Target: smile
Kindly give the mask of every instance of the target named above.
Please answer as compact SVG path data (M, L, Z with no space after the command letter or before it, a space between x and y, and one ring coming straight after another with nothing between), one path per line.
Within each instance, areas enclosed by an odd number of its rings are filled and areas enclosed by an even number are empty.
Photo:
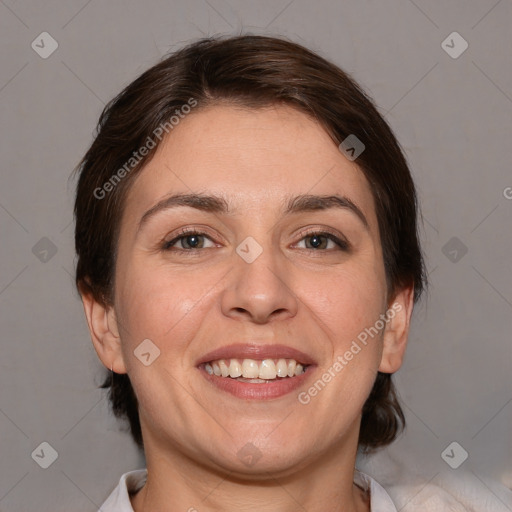
M235 379L240 382L261 383L265 383L276 380L290 378L303 374L307 367L293 359L269 359L259 360L246 358L242 360L235 358L229 359L220 359L205 363L204 368L209 375L214 375L219 377Z

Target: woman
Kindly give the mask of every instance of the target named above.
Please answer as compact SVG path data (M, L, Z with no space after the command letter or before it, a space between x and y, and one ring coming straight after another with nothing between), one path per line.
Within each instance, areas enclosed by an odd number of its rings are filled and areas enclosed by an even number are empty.
M107 106L101 117L96 138L81 162L75 209L77 265L76 277L95 350L110 373L105 382L115 414L129 420L132 436L145 453L147 469L125 473L101 511L249 510L260 511L396 511L390 497L378 483L355 469L357 450L367 454L394 441L405 423L390 376L402 366L412 310L424 287L424 267L417 234L416 193L406 161L392 132L368 98L347 74L311 51L285 40L255 35L202 40L175 53L141 75Z

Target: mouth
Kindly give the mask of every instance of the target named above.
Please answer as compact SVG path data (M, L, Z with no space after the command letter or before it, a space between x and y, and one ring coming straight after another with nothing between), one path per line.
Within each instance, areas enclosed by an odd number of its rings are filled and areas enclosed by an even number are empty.
M294 359L265 359L263 360L230 358L232 359L220 359L210 362L204 363L204 370L210 375L214 375L218 377L234 379L240 382L261 383L266 383L281 379L292 378L303 374L309 366L298 362Z
M240 398L249 399L266 399L277 398L289 393L298 388L310 375L312 370L316 365L315 361L309 356L292 348L279 345L233 345L216 350L206 355L198 363L197 367L205 378L214 386L222 391L226 391Z

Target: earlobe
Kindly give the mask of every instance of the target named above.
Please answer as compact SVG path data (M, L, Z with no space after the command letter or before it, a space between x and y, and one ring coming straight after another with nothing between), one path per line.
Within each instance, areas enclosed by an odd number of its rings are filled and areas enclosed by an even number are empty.
M81 293L81 296L85 314L94 347L98 356L106 368L111 369L116 373L126 373L126 368L122 354L120 337L115 312L113 307L104 305L99 302L90 294Z
M394 373L401 367L406 349L414 300L413 287L406 287L399 291L389 305L386 314L387 319L383 337L383 348L379 370L381 373Z

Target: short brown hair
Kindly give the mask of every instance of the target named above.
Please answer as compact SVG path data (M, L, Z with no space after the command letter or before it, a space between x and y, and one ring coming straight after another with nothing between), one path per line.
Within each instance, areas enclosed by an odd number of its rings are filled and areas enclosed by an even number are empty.
M77 255L76 282L80 293L89 294L105 305L112 305L118 233L126 193L134 179L155 152L151 151L131 168L125 166L136 150L144 145L184 105L192 98L198 103L194 110L221 102L256 108L279 104L292 106L317 120L338 146L348 135L355 135L366 147L356 161L369 183L375 201L389 296L402 286L414 286L414 300L418 301L425 284L425 273L417 226L417 200L414 184L403 153L390 127L378 112L370 98L346 72L308 49L281 38L250 35L201 39L177 51L146 71L107 104L100 117L94 141L78 166L79 178L74 212L76 220L75 241ZM379 372L369 397L364 405L358 447L367 453L392 442L405 426L405 421L390 374ZM127 374L115 374L106 377L102 387L109 388L109 400L116 416L128 419L132 436L139 447L143 447L137 400ZM119 178L105 194L105 185L116 173Z

